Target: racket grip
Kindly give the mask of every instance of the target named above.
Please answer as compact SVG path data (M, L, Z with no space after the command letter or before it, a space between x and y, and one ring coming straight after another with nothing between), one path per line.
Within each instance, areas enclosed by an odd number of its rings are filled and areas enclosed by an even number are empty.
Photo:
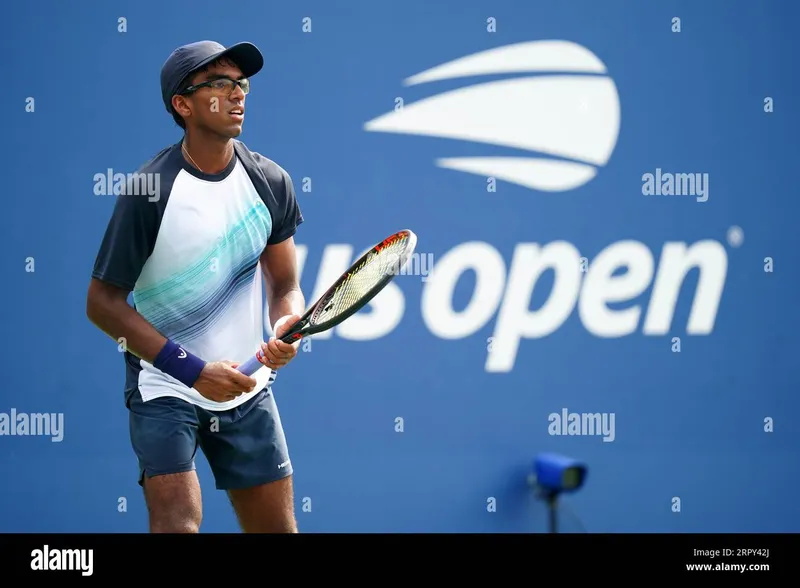
M250 357L247 361L239 365L237 369L245 375L250 376L263 366L256 355Z

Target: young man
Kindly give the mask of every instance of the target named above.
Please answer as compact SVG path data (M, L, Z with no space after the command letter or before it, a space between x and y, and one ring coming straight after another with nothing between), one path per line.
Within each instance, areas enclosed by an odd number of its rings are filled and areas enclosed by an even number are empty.
M273 338L263 343L262 276L265 283L270 322L278 338L303 314L305 302L299 287L293 236L302 219L290 176L274 162L250 150L240 141L249 79L263 67L263 56L253 44L239 43L227 49L215 42L204 41L177 48L166 61L161 72L162 97L167 110L185 131L182 141L161 151L138 171L160 188L156 195L139 194L134 181L119 195L96 260L87 297L87 316L98 328L125 346L126 379L125 396L130 418L130 436L138 461L152 532L199 532L202 517L201 492L193 461L199 444L208 459L218 488L227 490L243 532L297 532L293 505L292 468L271 385L278 370L295 357L299 342L291 346ZM261 348L263 366L250 378L234 369ZM126 302L132 291L134 307Z

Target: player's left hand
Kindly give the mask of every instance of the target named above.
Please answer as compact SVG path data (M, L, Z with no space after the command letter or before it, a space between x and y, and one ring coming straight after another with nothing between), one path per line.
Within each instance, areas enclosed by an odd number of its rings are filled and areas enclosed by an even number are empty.
M279 338L289 330L291 326L301 318L299 315L291 314L280 318L274 325L275 336L271 337L269 341L261 344L261 350L260 359L261 363L273 369L277 369L286 365L296 356L301 340L296 341L292 344L283 343Z

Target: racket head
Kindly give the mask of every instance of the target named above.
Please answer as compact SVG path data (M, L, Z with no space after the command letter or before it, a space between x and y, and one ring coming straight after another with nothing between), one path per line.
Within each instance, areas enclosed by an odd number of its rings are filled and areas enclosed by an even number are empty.
M307 314L307 321L294 338L327 330L339 324L357 312L373 299L395 276L399 275L413 254L417 244L417 237L410 229L404 229L391 235L368 250L323 294Z

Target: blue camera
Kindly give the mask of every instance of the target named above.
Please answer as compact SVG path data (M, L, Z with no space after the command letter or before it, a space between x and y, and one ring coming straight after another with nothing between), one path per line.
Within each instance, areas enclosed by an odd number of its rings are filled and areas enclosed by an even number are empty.
M574 492L582 487L588 474L586 465L573 458L551 453L537 455L533 462L533 469L530 481L539 491L545 494L558 494L566 492Z
M537 456L533 461L532 471L528 477L528 482L538 496L546 502L548 509L548 532L557 533L557 503L559 494L574 492L581 488L585 482L587 474L587 466L574 458L552 453L545 453Z

